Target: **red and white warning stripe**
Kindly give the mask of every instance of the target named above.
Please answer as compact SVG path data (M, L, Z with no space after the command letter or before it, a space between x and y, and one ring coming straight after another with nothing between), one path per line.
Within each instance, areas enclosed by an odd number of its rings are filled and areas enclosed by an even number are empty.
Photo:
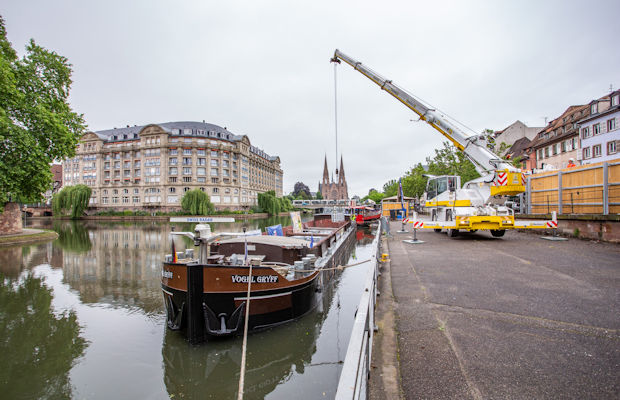
M499 172L497 175L497 181L496 179L497 186L505 186L507 183L508 177L506 172Z
M413 223L413 227L414 229L418 228L422 228L424 226L424 222L420 221L414 221Z
M521 178L522 176L522 185L525 186L526 186L527 182L527 177L526 175L522 173Z
M408 223L410 221L408 220L410 219L406 218L401 222L404 224Z
M557 228L558 226L558 225L557 221L550 220L552 221L546 221L546 226L549 228Z

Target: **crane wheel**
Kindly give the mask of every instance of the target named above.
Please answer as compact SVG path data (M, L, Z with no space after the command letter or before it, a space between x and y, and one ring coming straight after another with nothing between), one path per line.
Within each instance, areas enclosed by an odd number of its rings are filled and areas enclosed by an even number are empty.
M450 238L457 237L459 234L459 230L457 229L447 229L447 233L448 237L452 237Z
M495 237L503 237L506 231L507 230L490 230L492 236Z

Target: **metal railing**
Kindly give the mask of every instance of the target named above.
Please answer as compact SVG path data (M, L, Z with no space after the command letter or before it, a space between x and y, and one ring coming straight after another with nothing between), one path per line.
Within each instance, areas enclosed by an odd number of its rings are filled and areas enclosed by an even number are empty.
M361 299L358 306L353 327L340 377L335 400L367 399L368 380L369 376L372 351L372 345L375 328L375 308L377 293L377 279L379 275L379 258L381 235L381 224L379 224L372 244L373 252L367 274Z

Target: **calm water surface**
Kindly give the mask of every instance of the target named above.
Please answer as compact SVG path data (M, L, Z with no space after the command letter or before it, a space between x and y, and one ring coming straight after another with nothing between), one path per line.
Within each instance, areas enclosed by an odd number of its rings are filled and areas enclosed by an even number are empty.
M0 398L23 399L47 398L106 399L190 399L199 398L236 399L241 357L241 337L213 340L198 346L190 346L179 333L165 329L165 314L160 284L161 262L163 255L170 252L170 230L173 225L176 231L193 230L193 224L46 221L46 225L60 234L57 240L44 244L0 249ZM340 372L368 264L347 269L323 293L323 301L316 310L295 322L249 336L245 385L245 399L304 399L333 398ZM357 233L358 241L350 261L370 258L372 235L360 229ZM277 224L290 225L290 218L275 218L246 221L248 230ZM245 223L211 225L216 231L240 231ZM178 251L192 243L179 237L175 241Z

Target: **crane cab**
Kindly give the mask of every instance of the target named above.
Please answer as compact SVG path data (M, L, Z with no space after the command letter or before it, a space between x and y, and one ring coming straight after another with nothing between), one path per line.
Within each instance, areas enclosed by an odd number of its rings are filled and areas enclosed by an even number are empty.
M461 180L460 176L451 176L447 175L441 176L424 175L429 178L427 182L426 191L426 206L428 207L437 206L439 196L444 193L448 192L448 194L452 193L461 188ZM447 196L441 196L442 198Z

